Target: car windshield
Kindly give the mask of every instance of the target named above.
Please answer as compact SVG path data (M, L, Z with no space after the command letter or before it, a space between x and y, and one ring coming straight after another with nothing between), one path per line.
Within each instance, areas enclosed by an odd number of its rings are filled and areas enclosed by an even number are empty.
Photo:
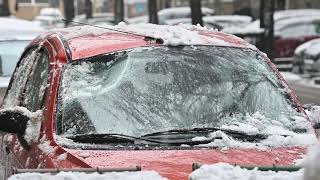
M1 66L1 70L0 75L3 76L11 76L22 53L24 49L27 45L30 42L28 41L9 40L7 41L0 41L0 54Z
M99 134L113 133L134 136L142 136L146 134L173 129L183 129L217 127L222 127L236 123L251 123L254 116L262 125L270 124L290 129L294 126L290 117L299 114L292 104L281 82L276 76L265 60L258 52L249 49L225 47L205 46L190 46L172 47L160 46L158 47L141 47L111 54L101 55L72 63L66 65L62 75L57 111L57 134L70 135L94 133Z

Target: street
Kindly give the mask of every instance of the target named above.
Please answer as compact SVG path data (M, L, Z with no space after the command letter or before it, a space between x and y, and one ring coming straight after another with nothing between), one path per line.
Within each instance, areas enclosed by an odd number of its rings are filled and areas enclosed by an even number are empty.
M293 81L289 82L290 87L294 90L299 98L301 103L303 104L307 104L311 103L320 104L320 92L319 90L320 88L314 87L309 86L299 81Z

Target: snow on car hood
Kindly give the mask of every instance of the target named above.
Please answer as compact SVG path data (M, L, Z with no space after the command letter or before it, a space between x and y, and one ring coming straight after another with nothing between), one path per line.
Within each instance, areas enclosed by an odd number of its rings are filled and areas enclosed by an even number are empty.
M297 147L287 147L289 148L259 149L229 149L225 150L221 149L205 149L183 150L130 150L126 151L116 150L87 150L65 149L70 153L77 157L92 167L128 167L141 166L143 170L153 170L160 173L163 176L172 179L186 179L191 172L191 168L193 163L211 164L220 162L224 162L232 164L247 165L255 166L256 165L264 166L271 165L293 165L296 160L301 158L305 152L305 148Z
M234 166L226 163L216 163L218 164L208 165L204 165L199 169L196 170L188 177L192 180L216 180L220 179L227 180L269 180L273 179L280 180L288 180L286 179L295 180L302 180L303 178L303 170L296 171L292 172L282 171L277 172L273 171L260 171L256 169L250 170L242 168L238 166Z

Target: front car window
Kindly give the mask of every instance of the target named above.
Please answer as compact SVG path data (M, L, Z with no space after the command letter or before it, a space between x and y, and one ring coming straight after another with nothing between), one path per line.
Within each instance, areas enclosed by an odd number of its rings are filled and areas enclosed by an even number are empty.
M170 47L161 46L159 47L143 47L116 53L98 56L66 65L63 75L59 95L59 104L57 114L57 134L70 135L94 133L98 134L113 133L135 136L140 136L150 133L174 129L185 129L211 127L220 127L237 123L250 123L249 115L263 117L262 124L275 125L290 129L294 128L291 117L300 115L292 105L280 81L276 76L260 54L253 50L227 47L202 46Z

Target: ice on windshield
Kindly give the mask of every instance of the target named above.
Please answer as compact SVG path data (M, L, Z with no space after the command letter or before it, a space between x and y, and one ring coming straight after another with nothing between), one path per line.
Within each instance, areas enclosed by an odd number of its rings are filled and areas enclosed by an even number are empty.
M223 47L201 46L192 47L167 47L139 48L123 52L95 57L88 60L67 65L63 74L57 118L57 130L59 134L114 133L137 136L155 132L173 129L185 129L207 127L242 127L241 123L256 128L260 132L268 132L267 127L280 127L287 130L305 128L308 124L305 120L292 106L281 83L261 56L255 50Z

